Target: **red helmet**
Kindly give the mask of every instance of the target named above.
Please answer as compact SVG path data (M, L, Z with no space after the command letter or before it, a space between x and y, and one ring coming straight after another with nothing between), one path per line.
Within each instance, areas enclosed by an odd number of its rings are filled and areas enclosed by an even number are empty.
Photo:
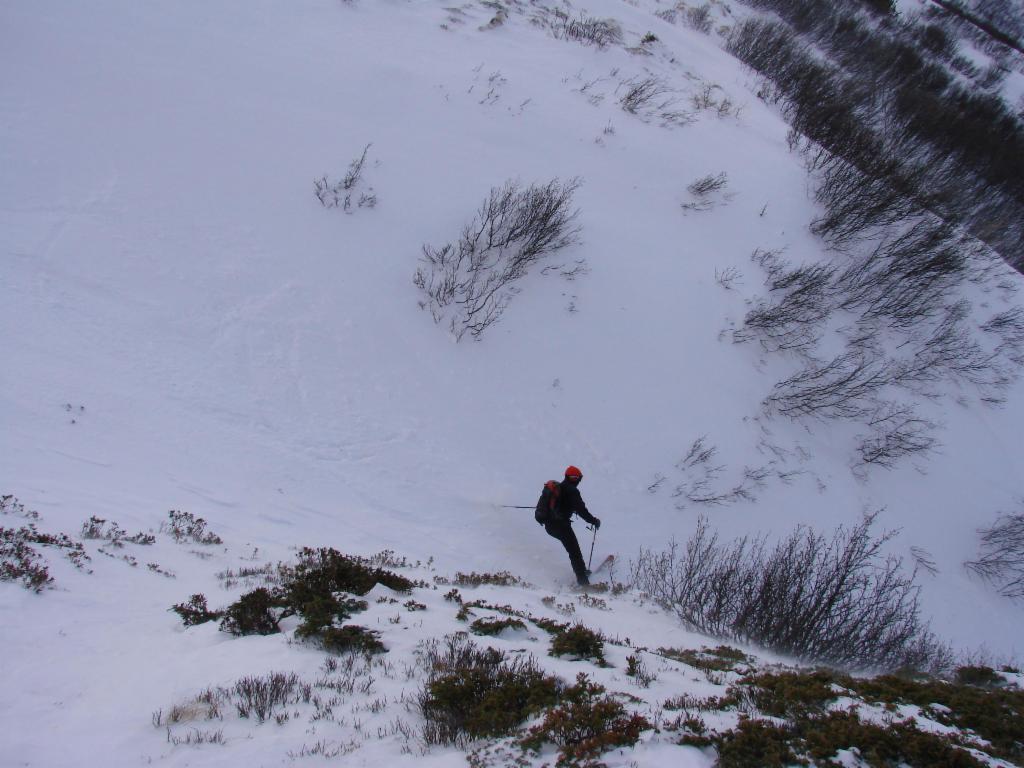
M581 470L574 466L570 465L565 471L565 478L574 482L579 482L582 478L582 474Z

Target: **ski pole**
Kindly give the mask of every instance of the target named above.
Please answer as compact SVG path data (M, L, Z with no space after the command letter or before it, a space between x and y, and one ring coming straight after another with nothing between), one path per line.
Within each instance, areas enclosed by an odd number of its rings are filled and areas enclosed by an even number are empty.
M588 565L587 567L589 571L591 567L594 546L596 542L596 538L597 526L591 526L593 533L592 543L590 553L588 560Z
M524 509L534 509L535 505L528 506L512 505L500 505L501 508Z

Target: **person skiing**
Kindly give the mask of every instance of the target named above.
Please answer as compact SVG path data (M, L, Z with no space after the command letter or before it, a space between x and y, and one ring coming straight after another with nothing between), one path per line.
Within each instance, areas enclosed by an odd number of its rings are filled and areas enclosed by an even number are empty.
M588 585L590 572L586 567L579 544L571 524L572 515L576 514L598 529L601 524L600 519L590 514L577 487L582 479L582 473L576 466L569 466L565 471L564 479L559 485L554 504L544 526L546 533L560 541L568 553L573 570L580 585Z

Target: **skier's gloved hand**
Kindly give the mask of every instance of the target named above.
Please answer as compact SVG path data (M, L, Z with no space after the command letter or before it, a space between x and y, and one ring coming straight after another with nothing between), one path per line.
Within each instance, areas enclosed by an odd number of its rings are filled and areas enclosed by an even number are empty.
M594 521L594 525L596 529L599 529L601 525L601 521L600 519L595 517Z

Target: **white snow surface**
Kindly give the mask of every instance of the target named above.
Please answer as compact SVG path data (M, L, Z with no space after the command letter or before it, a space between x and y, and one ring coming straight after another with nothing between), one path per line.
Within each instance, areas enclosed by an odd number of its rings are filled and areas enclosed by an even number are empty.
M172 508L202 516L225 543L212 549L176 544L162 534L153 548L127 547L139 566L103 557L89 541L91 575L45 551L57 584L40 595L0 583L0 765L278 765L316 740L349 741L302 723L225 725L226 746L174 747L149 713L244 675L284 669L313 677L324 656L279 636L232 639L211 624L185 630L168 606L204 591L218 607L230 599L213 574L228 567L290 559L296 546L330 546L359 555L387 549L431 564L410 576L508 570L536 585L515 598L540 612L544 594L572 603L565 553L517 505L532 505L543 483L571 463L583 468L583 497L602 522L594 556L615 553L621 561L689 535L702 513L726 536L854 525L865 510L881 509L879 529L901 529L890 552L929 551L939 572L921 577L923 605L936 633L958 647L1008 658L1021 653L1022 610L964 572L963 562L977 555L977 529L1013 509L1024 492L1023 393L1018 382L1002 408L984 407L967 391L923 405L943 426L940 449L931 456L859 479L850 470L852 426L763 416L760 402L798 361L727 340L763 281L748 255L757 248L783 248L795 262L821 259L804 166L786 147L787 125L755 95L756 80L711 37L656 17L658 0L587 0L572 9L621 21L628 46L654 32L648 55L555 39L522 14L485 29L494 11L468 3L460 16L435 0L181 0L177 2L14 0L0 4L0 489L40 513L39 530L75 534L91 515L154 533ZM491 188L509 179L544 183L555 177L583 182L575 198L583 240L548 263L586 261L587 273L571 281L533 271L499 322L478 341L457 342L422 309L412 278L423 245L453 241ZM801 471L789 485L772 481L751 501L707 510L671 498L676 463L702 434L717 448L725 484L770 461L761 438L789 452L776 468ZM664 77L685 107L706 82L743 109L724 118L703 110L690 125L666 127L622 111L615 91L622 81L647 72ZM621 597L608 611L579 607L588 624L649 647L712 644L682 630L671 616ZM453 630L442 592L425 591L426 612L375 602L360 623L379 623L398 666L421 639ZM380 202L350 213L321 207L311 189L315 177L338 178L369 143L364 181ZM369 714L373 736L344 758L348 765L464 765L456 749L404 755ZM711 757L665 740L615 755L608 765L710 765ZM682 213L691 180L724 171L730 196L711 211ZM716 284L716 270L734 266L744 274L735 291ZM1020 297L978 293L993 313L1021 303ZM385 699L416 687L376 672ZM620 681L626 650L613 649L611 678ZM546 660L569 680L580 665ZM538 639L508 637L507 648L528 647Z

